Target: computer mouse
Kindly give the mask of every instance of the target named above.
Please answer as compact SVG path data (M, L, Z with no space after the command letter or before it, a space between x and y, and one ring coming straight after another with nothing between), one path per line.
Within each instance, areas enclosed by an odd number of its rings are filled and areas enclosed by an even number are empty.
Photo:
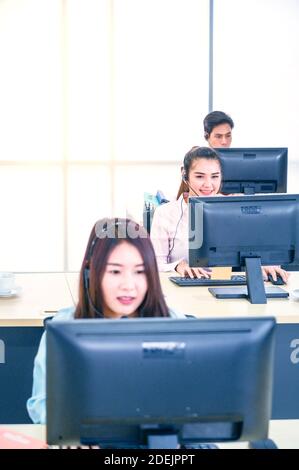
M299 301L299 289L293 289L295 290L291 291L291 297L294 299L292 300Z
M272 439L266 438L267 439L263 439L249 442L249 448L252 449L278 449L277 445L276 444Z
M269 274L268 277L268 281L272 283L274 285L285 285L285 283L281 276L278 273L277 275L277 279L275 282L271 274Z

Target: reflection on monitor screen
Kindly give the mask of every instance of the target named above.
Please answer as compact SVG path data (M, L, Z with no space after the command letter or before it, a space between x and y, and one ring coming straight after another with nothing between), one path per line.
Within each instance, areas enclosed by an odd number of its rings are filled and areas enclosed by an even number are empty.
M288 148L217 148L216 150L221 159L223 175L221 190L223 194L228 194L243 193L247 194L264 193L283 193L287 192L287 174L288 152Z
M205 198L198 197L189 198L189 266L229 266L241 268L245 267L247 278L247 288L237 288L221 290L209 289L213 294L221 292L229 298L237 298L248 297L252 303L266 303L265 290L261 270L261 265L299 265L299 195L276 195L209 197ZM284 297L289 296L283 289L276 287L268 287L266 293L268 297Z
M47 440L49 444L78 444L99 445L103 448L166 448L191 445L198 442L263 439L267 437L271 408L275 318L202 319L166 319L158 318L119 320L76 320L65 322L48 322L47 327Z

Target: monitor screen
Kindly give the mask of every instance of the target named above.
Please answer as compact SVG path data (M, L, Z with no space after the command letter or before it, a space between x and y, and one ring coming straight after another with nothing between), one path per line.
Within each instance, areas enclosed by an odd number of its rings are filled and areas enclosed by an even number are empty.
M49 444L76 444L99 445L103 448L155 447L158 438L160 447L183 446L202 441L252 440L266 438L271 411L273 358L275 318L258 318L212 319L208 320L159 318L120 320L74 320L66 322L47 322L47 440Z
M246 193L244 194L265 193L283 193L287 192L287 174L288 152L288 148L216 148L217 152L221 158L223 174L221 192L225 194Z
M198 197L189 198L189 266L228 266L246 268L247 280L250 275L258 281L254 288L263 287L260 265L299 265L299 195L279 195L229 196L204 198ZM257 284L261 281L262 287Z

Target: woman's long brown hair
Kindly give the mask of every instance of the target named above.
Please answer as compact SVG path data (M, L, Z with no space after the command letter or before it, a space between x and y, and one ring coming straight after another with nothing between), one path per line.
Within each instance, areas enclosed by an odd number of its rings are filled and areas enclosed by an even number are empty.
M109 255L118 244L126 242L134 246L139 252L143 260L148 289L145 297L137 312L139 317L167 317L169 314L162 292L154 250L147 231L141 226L130 219L117 219L104 219L97 222L91 231L80 273L79 288L79 300L75 312L75 318L95 318L99 317L92 305L93 304L98 312L103 312L103 294L101 286ZM89 286L87 288L86 281L87 271L88 269L88 282Z

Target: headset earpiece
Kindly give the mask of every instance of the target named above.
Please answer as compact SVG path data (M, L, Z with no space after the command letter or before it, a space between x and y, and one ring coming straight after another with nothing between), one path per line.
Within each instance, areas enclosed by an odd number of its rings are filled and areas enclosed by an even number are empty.
M186 183L187 181L187 176L186 171L183 171L182 176L182 181Z
M88 290L89 288L89 274L90 270L89 268L85 268L83 272L84 284L85 289Z
M209 133L208 132L204 132L204 137L207 141L209 138Z
M90 296L89 289L89 281L90 271L89 267L87 268L85 268L83 272L83 278L85 295L87 296L87 300L90 306L94 311L95 312L97 317L102 318L104 317L103 313L97 309L92 300Z

